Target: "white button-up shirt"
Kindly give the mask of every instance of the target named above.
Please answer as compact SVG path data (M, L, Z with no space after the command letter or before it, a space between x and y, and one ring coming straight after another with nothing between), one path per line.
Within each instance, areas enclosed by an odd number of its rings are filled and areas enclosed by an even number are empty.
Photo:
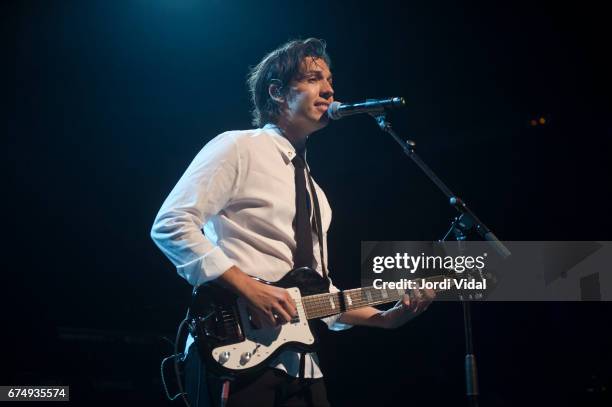
M234 265L249 275L271 281L280 280L293 266L293 254L296 249L295 233L292 225L295 215L295 188L293 159L296 154L295 148L274 126L268 125L261 129L225 132L208 142L194 159L163 204L155 220L151 233L153 240L176 267L178 274L194 286L213 280ZM327 233L331 220L331 209L323 190L314 182L319 203L323 227L323 254L327 260ZM299 353L284 351L270 365L297 377L299 373ZM305 361L305 377L317 378L322 376L316 354L307 354ZM318 235L313 232L314 268L322 275ZM324 319L330 329L339 330L351 327L337 321L339 316ZM187 349L194 340L190 337L187 343ZM330 291L337 291L336 287L330 284Z

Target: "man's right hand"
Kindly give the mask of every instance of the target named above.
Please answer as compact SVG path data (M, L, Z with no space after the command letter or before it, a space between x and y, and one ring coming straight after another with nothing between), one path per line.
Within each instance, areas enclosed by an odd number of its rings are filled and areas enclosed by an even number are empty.
M261 328L268 328L273 327L281 323L286 323L290 321L293 316L297 316L297 311L296 306L288 291L282 288L262 283L250 277L238 268L233 266L222 274L219 278L220 282L227 286L233 291L247 300L250 309L252 313L252 319L255 325Z

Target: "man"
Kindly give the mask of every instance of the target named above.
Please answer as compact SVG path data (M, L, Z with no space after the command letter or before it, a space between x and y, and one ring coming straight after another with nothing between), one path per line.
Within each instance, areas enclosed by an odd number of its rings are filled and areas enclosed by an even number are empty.
M327 108L334 99L330 61L323 41L311 38L306 40L291 41L269 54L251 71L248 82L252 100L255 130L225 132L211 140L195 158L164 203L157 216L151 234L154 241L176 266L179 274L194 286L215 280L246 300L250 307L254 323L263 328L286 323L296 314L296 306L286 290L259 282L251 277L259 277L268 281L277 281L296 265L305 249L309 256L307 262L323 276L327 276L327 232L331 219L331 209L324 193L316 183L302 182L315 188L308 190L310 221L306 247L298 242L296 187L304 175L306 141L311 134L327 125ZM286 350L276 358L265 373L254 379L232 383L229 406L285 406L329 406L316 354L300 355ZM330 329L339 330L355 325L391 328L400 326L424 310L431 301L431 292L411 301L407 295L393 308L383 312L369 306L324 319ZM218 380L204 374L195 347L189 348L186 366L186 388L191 405L215 405L219 388ZM315 226L320 214L321 234ZM330 290L338 290L331 283Z

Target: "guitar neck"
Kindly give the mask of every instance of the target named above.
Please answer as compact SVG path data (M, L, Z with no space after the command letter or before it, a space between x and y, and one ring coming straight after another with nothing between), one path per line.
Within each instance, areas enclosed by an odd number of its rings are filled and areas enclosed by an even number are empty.
M378 289L370 286L331 293L324 293L302 297L302 302L306 315L308 319L317 319L342 313L348 311L369 306L374 306L399 301L407 291L403 289ZM441 281L450 276L435 276L433 277L425 278L426 281Z

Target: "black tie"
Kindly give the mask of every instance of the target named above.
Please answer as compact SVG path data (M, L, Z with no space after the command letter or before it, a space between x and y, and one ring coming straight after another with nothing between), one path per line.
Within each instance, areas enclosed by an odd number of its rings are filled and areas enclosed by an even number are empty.
M295 227L296 249L294 257L294 268L303 267L313 267L313 250L312 227L310 220L310 201L308 192L306 188L306 179L305 164L303 159L298 153L292 161L295 168L296 207L296 215L294 223Z

